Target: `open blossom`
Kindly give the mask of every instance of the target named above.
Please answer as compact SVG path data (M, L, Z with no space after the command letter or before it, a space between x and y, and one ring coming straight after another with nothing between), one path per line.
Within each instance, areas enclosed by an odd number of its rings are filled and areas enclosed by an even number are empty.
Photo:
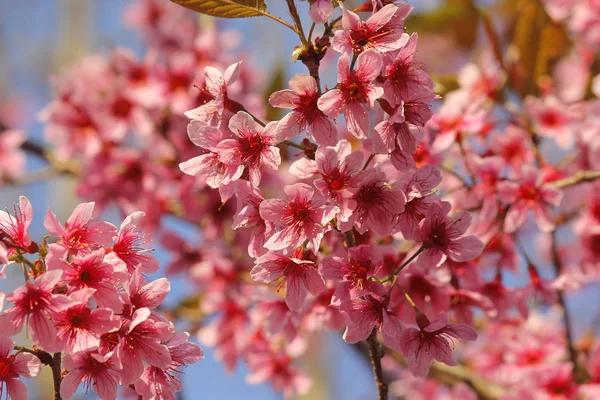
M381 54L373 50L367 50L359 55L357 59L357 66L355 70L350 71L350 56L347 52L338 59L338 83L337 87L324 93L318 100L318 107L328 116L335 117L342 113L346 118L348 130L359 139L366 138L369 130L369 115L366 106L375 107L375 101L383 95L383 89L375 84L374 81L380 73L382 66Z
M0 337L12 336L21 331L24 324L28 323L28 333L32 339L47 351L60 351L61 349L57 341L57 330L50 317L70 306L74 302L64 295L52 293L54 286L60 281L62 271L49 271L38 277L32 284L29 280L25 285L18 288L6 299L15 305L0 315Z
M406 202L406 196L402 191L393 187L386 182L386 176L383 172L373 169L368 169L361 174L359 187L354 193L351 199L356 205L352 215L349 219L347 223L341 223L343 230L347 230L354 224L359 233L363 233L370 229L376 235L383 236L391 234L398 214L404 211L404 207Z
M348 249L348 260L337 257L332 257L324 259L321 265L321 272L324 277L335 281L335 291L332 297L331 304L335 306L339 306L343 303L349 302L349 298L366 293L375 288L379 284L369 279L377 275L382 265L381 257L375 252L372 246L368 245L362 245Z
M204 101L202 105L185 113L188 118L201 121L211 126L217 127L220 125L228 98L227 93L227 88L239 78L240 72L240 62L229 66L223 74L216 68L209 66L205 68L205 87L201 89L201 94Z
M282 254L270 252L260 257L256 260L256 264L249 274L253 280L267 283L278 282L279 287L285 283L285 295L286 303L292 311L300 311L309 292L316 296L326 288L323 279L313 261L302 259L303 250L298 249L292 257L288 257Z
M268 351L250 353L247 358L248 366L251 372L246 379L248 383L256 384L270 381L276 390L283 391L285 400L293 398L296 395L306 394L312 385L312 380L296 368L291 365L292 358L288 354L284 353L279 354Z
M6 178L10 179L14 178L23 173L25 169L26 157L24 152L19 148L26 139L24 132L16 130L4 130L4 132L0 126L0 181Z
M297 183L297 184L285 186L284 191L288 197L289 201L279 199L265 200L260 204L259 212L261 217L270 224L267 230L269 237L264 246L270 250L281 250L287 248L294 248L303 244L305 240L309 241L317 251L324 234L328 230L327 225L337 211L337 207L327 206L321 201L313 199L314 189L307 184Z
M514 232L524 223L530 210L532 211L536 222L541 230L545 232L551 231L555 227L552 215L552 209L560 204L562 197L562 191L547 186L542 183L542 177L535 168L528 166L524 166L521 171L520 182L503 181L498 184L498 195L501 200L510 206L506 216L504 226L507 232Z
M112 224L102 221L97 221L91 222L94 208L94 202L79 204L68 219L64 226L58 221L56 215L49 210L44 220L44 226L50 234L59 237L59 243L71 253L76 254L80 252L87 252L103 246L111 245L116 228Z
M19 196L18 214L16 208L14 216L5 211L0 210L0 231L8 236L7 244L27 249L32 243L28 230L33 218L33 209L28 199L23 196Z
M65 376L60 386L60 393L63 398L68 399L73 397L79 385L83 382L87 393L92 387L97 395L103 400L115 400L117 397L117 386L119 383L119 369L112 361L109 355L103 355L93 352L83 352L85 353L66 354L64 361L64 366L68 372Z
M333 14L334 6L331 0L315 0L311 2L309 9L309 14L312 20L317 24L324 24L329 18Z
M123 313L125 315L132 315L137 309L146 308L151 311L157 308L166 298L171 288L170 282L164 277L148 283L142 275L143 271L141 267L138 267L131 276L128 283L124 287L127 296L126 303L127 306Z
M407 41L408 35L404 34L402 29L405 19L413 8L405 4L398 7L391 4L387 5L371 15L367 21L361 21L360 17L356 14L340 4L340 8L342 8L342 25L343 29L336 32L332 41L332 45L333 49L341 53L349 53L360 54L368 49L372 49L381 53L398 49Z
M254 258L264 254L267 250L264 248L266 228L265 222L260 215L259 209L260 205L265 198L261 190L251 185L248 181L238 180L235 189L238 203L237 207L237 211L233 219L232 229L238 229L244 227L253 227L248 247L248 254Z
M452 358L452 350L448 342L457 339L472 341L477 338L477 334L473 328L467 325L461 324L448 324L448 318L447 314L443 314L434 320L430 322L424 314L417 314L417 320L418 328L410 327L406 328L401 338L401 352L408 361L410 371L417 377L425 377L433 360L439 361L451 366L457 365Z
M125 263L130 274L140 265L145 273L149 273L156 272L159 267L159 263L157 259L151 255L150 251L139 247L139 243L144 239L144 235L136 229L141 219L146 213L137 211L125 218L120 227L115 240L112 250L118 258L125 262Z
M206 151L204 154L190 159L179 164L181 171L188 175L197 176L203 176L206 180L206 184L212 188L217 188L240 178L245 168L241 163L236 165L230 165L220 161L217 148L220 142L227 138L222 130L207 124L198 120L192 120L187 127L187 132L190 139L195 145L200 147Z
M240 111L229 120L229 128L234 134L235 138L222 140L217 147L217 153L220 161L228 165L245 165L248 171L250 182L255 186L259 186L261 179L261 169L266 168L276 171L281 161L279 150L276 146L278 143L290 137L287 132L283 134L279 135L276 130L277 123L272 122L263 128L247 113Z
M337 130L335 125L332 120L323 113L318 107L318 101L320 97L319 89L316 81L312 76L297 74L289 82L290 90L283 90L273 93L269 98L270 104L275 107L292 109L277 125L277 131L281 135L282 131L289 137L297 136L302 131L306 130L315 140L319 144L327 146L331 146L337 144Z
M97 349L99 345L99 335L118 330L120 326L120 321L118 317L114 316L112 310L105 308L98 308L92 309L87 305L94 291L94 289L87 288L73 293L68 297L76 303L54 314L52 319L57 329L57 337L61 347L67 352L76 353Z
M153 366L146 367L140 378L135 384L136 391L144 400L149 399L154 399L175 400L174 393L182 391L183 386L177 375L184 372L180 369L190 364L198 362L204 358L204 353L198 345L188 342L189 334L186 332L181 332L168 341L166 344L170 352L172 363L168 368L163 369Z
M424 250L418 257L417 262L421 268L427 268L439 266L449 257L455 261L468 261L480 255L483 249L483 243L473 235L464 236L465 231L469 228L471 217L469 213L465 211L461 211L450 217L447 216L451 209L451 204L444 201L436 201L430 205L423 219L419 224L420 235L420 239L423 243Z
M561 103L556 97L550 96L541 99L530 96L525 99L525 108L532 120L537 133L540 135L553 138L560 147L566 150L570 148L573 143L574 134L573 133L573 124L575 120L575 116L572 108Z
M37 376L40 370L41 364L39 359L34 355L29 353L19 352L15 354L11 354L14 344L10 338L0 338L0 364L2 367L0 370L0 398L4 398L6 392L6 397L15 400L28 400L27 386L17 378L22 377L31 378Z

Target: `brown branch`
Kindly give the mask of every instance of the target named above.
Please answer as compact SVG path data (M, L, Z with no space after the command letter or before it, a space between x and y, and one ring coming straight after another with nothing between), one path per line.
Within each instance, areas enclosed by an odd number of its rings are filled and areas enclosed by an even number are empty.
M382 358L385 354L381 345L377 339L377 330L375 327L366 341L370 359L378 390L378 400L388 400L388 386L385 379L381 362Z
M53 378L54 392L54 400L63 400L60 393L60 389L62 380L61 371L61 354L62 353L58 352L53 354L53 364L51 365Z
M600 171L579 171L572 176L548 183L548 187L549 186L556 189L561 189L581 183L592 182L600 178Z

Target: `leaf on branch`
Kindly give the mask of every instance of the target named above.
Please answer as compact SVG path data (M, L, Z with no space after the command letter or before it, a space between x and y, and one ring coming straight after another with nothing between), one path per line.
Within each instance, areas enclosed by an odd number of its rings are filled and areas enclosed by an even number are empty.
M265 0L170 0L173 2L187 8L200 13L216 17L227 18L245 18L267 15Z

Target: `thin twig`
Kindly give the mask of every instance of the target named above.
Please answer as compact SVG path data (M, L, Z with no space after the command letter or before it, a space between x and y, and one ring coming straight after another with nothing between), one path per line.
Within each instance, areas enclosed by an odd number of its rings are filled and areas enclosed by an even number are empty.
M388 400L388 386L385 379L381 362L381 360L384 355L383 349L377 339L377 330L375 327L366 341L367 346L369 351L369 355L378 390L378 400Z
M548 183L547 186L557 189L561 189L581 183L588 182L592 182L600 178L600 171L579 171L572 176Z

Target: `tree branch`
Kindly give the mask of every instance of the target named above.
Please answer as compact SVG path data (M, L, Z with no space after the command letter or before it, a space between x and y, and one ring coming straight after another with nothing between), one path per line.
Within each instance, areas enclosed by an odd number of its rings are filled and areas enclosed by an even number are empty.
M556 189L561 189L581 183L588 182L592 182L599 178L600 178L600 171L579 171L572 176L548 183L548 187L549 186Z
M378 400L388 400L388 386L385 379L381 362L381 360L385 353L377 339L377 329L375 327L366 341L370 359L378 390Z

